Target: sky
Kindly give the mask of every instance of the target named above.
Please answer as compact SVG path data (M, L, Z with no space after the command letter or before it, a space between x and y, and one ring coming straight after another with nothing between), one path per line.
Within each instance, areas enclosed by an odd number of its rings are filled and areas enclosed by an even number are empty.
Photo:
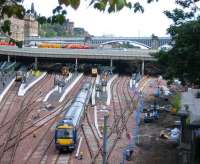
M70 6L66 8L67 13L66 18L74 22L74 27L82 27L92 35L97 36L101 36L103 35L114 36L135 37L150 36L154 34L158 36L168 36L166 30L172 22L171 20L166 17L163 13L163 11L168 10L173 10L176 6L174 2L176 0L159 0L159 2L155 2L150 4L143 3L144 9L145 9L144 13L134 13L133 10L128 9L124 9L119 12L110 14L106 12L101 12L93 8L92 6L88 7L89 0L81 0L81 4L77 10L72 9ZM52 9L54 9L57 4L57 0L24 0L24 6L28 9L30 9L32 1L34 4L35 10L42 15L46 16L50 16L52 13ZM146 0L140 1L145 2Z

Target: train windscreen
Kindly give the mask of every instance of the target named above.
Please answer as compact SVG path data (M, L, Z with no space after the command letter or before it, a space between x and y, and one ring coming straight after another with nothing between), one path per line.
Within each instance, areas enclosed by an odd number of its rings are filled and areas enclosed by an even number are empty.
M57 139L64 139L73 138L73 129L57 129L56 134Z

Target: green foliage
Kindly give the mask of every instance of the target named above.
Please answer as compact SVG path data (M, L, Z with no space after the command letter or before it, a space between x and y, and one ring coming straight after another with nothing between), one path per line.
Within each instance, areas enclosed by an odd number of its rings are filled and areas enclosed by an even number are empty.
M161 69L164 74L164 76L168 78L177 77L182 81L191 83L198 84L200 83L200 66L199 68L200 62L200 20L195 20L197 21L189 21L185 23L184 23L180 26L171 26L168 30L172 37L172 39L175 43L175 44L171 50L167 52L161 52L155 56L158 58L158 63Z
M21 41L17 41L15 42L17 47L20 48L22 48L23 44L23 42Z
M37 19L40 24L47 23L47 22L52 24L56 23L63 24L66 20L65 16L67 13L60 5L56 7L53 11L53 15L52 16L47 18L43 16L37 15L34 8L34 5L32 4L30 9L26 11L22 3L23 0L12 0L8 2L5 0L1 0L0 3L0 11L1 11L0 15L0 19L4 19L5 17L5 16L9 18L13 16L19 18L19 19L23 19L25 15L26 14L28 14L32 13ZM11 31L10 27L11 23L10 24L9 20L5 20L1 25L1 26L0 32L5 34L6 36L13 41L12 38L10 38L11 35ZM17 44L19 43L16 40L17 45L21 46L20 45L21 43ZM54 32L50 34L53 35L56 33Z
M66 26L65 22L63 25L57 24L59 23L55 24L51 24L48 23L40 25L39 31L39 35L45 37L56 37L54 36L62 37L66 37L70 35L66 32Z
M165 11L164 12L167 17L173 20L175 24L180 24L184 22L185 22L186 19L190 19L190 18L194 17L194 12L190 11L191 12L185 12L181 9L174 9L173 12Z
M1 16L2 18L5 14L6 15L9 17L13 16L14 15L18 17L20 19L22 19L23 18L25 14L25 10L23 6L18 4L15 4L11 5L5 5L1 6Z
M196 94L196 98L200 98L200 92L199 90Z
M95 1L97 0L91 0L90 3L91 6L92 4L94 8L99 10L100 11L107 11L108 13L117 12L121 10L126 7L126 8L133 9L134 12L144 12L144 8L142 6L139 2L128 2L125 0L101 0ZM80 5L80 0L58 0L60 5L71 6L72 8L77 9ZM147 0L147 4L148 3L154 2L154 0ZM157 1L159 0L155 0Z
M81 0L58 0L58 6L53 10L53 14L51 17L47 17L41 16L36 14L33 4L31 5L31 9L30 9L26 11L23 5L22 4L23 0L13 0L9 1L9 3L5 0L1 0L0 3L0 12L1 10L0 18L4 18L5 15L9 17L14 16L19 17L17 18L23 19L25 13L33 13L34 11L34 15L38 18L37 19L40 24L44 24L48 23L51 24L55 24L57 23L62 24L66 21L65 17L67 13L63 8L63 6L70 6L75 9L77 9L80 5ZM144 8L143 7L140 3L139 1L133 2L129 1L128 3L126 0L88 0L92 6L100 11L107 11L108 13L117 12L123 9L124 8L128 8L134 11L135 12L144 12ZM189 8L193 4L193 0L178 0L175 2L185 8ZM182 15L182 19L184 19L184 17L193 17L192 12L190 14L189 12L185 15L183 15L182 11L175 11L178 15ZM8 23L6 23L4 27L2 25L1 32L2 32L6 31L10 36ZM159 0L142 0L148 3L150 3L156 1L156 2ZM169 13L167 11L166 14L167 15L173 19L174 18L175 20L175 17ZM194 7L193 8L192 10L193 12L198 9ZM195 2L199 0L194 0Z
M135 13L139 11L143 13L144 12L144 8L141 6L139 2L136 2L134 5L134 11Z
M5 20L2 25L1 28L1 30L5 33L9 33L7 34L11 35L10 28L11 23L10 20Z
M173 108L174 108L178 111L180 109L181 105L181 98L180 93L176 93L175 95L171 97L170 102Z
M180 79L183 83L187 82L196 84L200 84L200 66L199 68L200 62L200 25L199 8L198 11L195 5L194 7L194 2L190 0L177 0L177 4L181 5L183 8L187 8L187 12L181 9L175 9L171 12L165 11L167 17L173 20L174 24L169 27L167 31L171 35L173 48L167 52L162 51L157 54L156 55L160 69L161 69L164 77L171 79L175 77Z
M167 83L168 86L172 84L174 82L172 80L168 80Z
M52 14L53 12L53 16L49 17L39 16L41 15L37 16L37 20L39 23L40 24L45 24L47 23L52 24L56 24L58 23L62 25L63 24L66 22L66 18L65 17L67 13L68 12L61 7L63 6L58 5L60 6L57 6L54 10L53 8Z
M62 5L64 4L66 6L70 6L75 9L77 9L78 8L80 4L80 0L58 0L59 4Z
M56 37L57 35L58 34L54 31L49 31L51 32L46 33L46 37Z

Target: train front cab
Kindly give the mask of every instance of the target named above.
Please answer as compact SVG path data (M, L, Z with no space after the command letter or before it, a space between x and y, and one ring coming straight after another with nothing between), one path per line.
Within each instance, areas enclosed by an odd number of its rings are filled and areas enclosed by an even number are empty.
M77 132L76 128L72 127L74 126L64 124L63 125L59 125L56 127L55 136L55 141L56 149L60 151L73 151L75 149L77 141Z
M23 75L21 71L17 71L15 77L15 81L19 81L20 83L22 81Z
M97 68L92 68L92 69L91 73L93 77L96 77L98 73L98 72Z

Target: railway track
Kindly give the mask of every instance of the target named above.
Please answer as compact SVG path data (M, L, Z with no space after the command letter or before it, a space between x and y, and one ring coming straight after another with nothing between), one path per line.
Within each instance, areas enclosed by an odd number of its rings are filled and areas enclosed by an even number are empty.
M72 159L72 155L60 154L58 154L54 162L54 164L67 164L65 163L70 164Z
M94 154L98 151L99 147L102 154L102 149L100 148L101 144L98 138L96 132L95 134L95 129L93 125L92 126L90 118L89 116L87 112L86 111L85 118L86 116L84 124L83 123L81 127L82 133L83 135L88 149L91 160L92 159L94 155Z
M5 132L5 130L8 130L3 128L6 120L13 106L13 102L19 101L19 98L15 97L17 96L17 89L18 89L20 84L18 83L16 83L13 85L12 86L8 92L5 96L0 106L0 113L1 117L0 126L0 137L1 139L1 134ZM4 131L2 130L4 129Z
M13 101L15 101L15 97L17 94L17 89L19 88L20 84L21 83L15 82L8 91L6 95L4 97L0 104L0 115L1 113L1 116L4 111L7 112L12 104ZM3 122L1 119L0 125L0 127ZM3 115L3 119L5 118L4 116L6 116L4 113Z
M52 128L55 124L60 118L60 115L64 112L64 108L66 105L67 102L69 105L72 99L73 98L80 88L81 84L85 79L86 78L82 78L76 86L77 87L74 87L67 98L60 106L58 110L56 110L57 113L51 118L48 120L46 120L46 117L40 121L44 121L43 122L40 127L37 128L37 132L39 130L45 125L45 131L42 136L40 134L40 138L34 146L34 147L28 154L28 156L26 156L26 160L27 161L23 162L28 164L31 163L35 164L36 163L48 163L49 159L48 158L48 151L50 151L50 149L54 149L54 136L51 131L52 131ZM29 135L31 135L31 132L29 132ZM71 158L70 156L69 159ZM36 131L35 133L37 133ZM59 159L58 160L59 162Z
M25 101L22 103L26 104L30 104L28 105L36 106L34 108L40 104L41 99L47 94L49 87L51 87L53 85L53 81L52 79L54 75L46 75L42 81L40 81L35 85L34 85L28 93L30 92L31 93L30 95L26 95L25 97L17 97L18 99L20 98L24 99L21 101ZM14 120L17 115L14 115L12 118L6 121L4 121L4 123L0 125L0 132L2 128L4 128ZM30 97L30 96L32 93L31 92L34 92L34 90L38 90L39 91L35 91L39 93L34 94L37 96L33 98L36 100L32 100ZM46 86L44 87L49 86L46 90L41 91L40 87L39 90L38 88L38 86ZM51 80L50 84L46 83L50 81ZM16 93L17 95L18 90L17 88ZM23 111L19 111L20 114ZM18 102L18 104L21 103L23 102ZM40 108L39 106L38 108Z
M139 98L140 97L137 97L136 91L132 97L130 93L130 92L128 88L129 87L124 88L124 89L123 90L123 95L124 95L127 107L129 106L130 110L128 110L128 112L126 116L124 117L124 121L122 125L120 127L120 137L121 137L123 133L126 128L127 123L135 108L136 108L136 103L134 102L138 102ZM115 138L113 143L109 151L108 152L108 153L107 159L108 161L111 156L112 152L114 149L119 140L117 139L119 138ZM142 80L140 84L140 86L141 92L144 88L144 86L146 79L147 78L143 79ZM130 104L134 105L132 107L129 103L129 101L130 99L132 103ZM128 82L128 81L126 81L127 84L125 85L128 86ZM125 92L125 90L126 88L127 92ZM136 101L133 100L136 98ZM128 93L128 96L127 94ZM127 134L127 131L126 132Z
M116 92L117 90L117 96L119 104L120 114L121 117L122 115L121 119L118 124L120 124L121 121L121 124L124 124L125 122L125 118L126 116L122 114L127 110L125 109L124 108L123 104L124 100L123 102L124 98L126 101L126 95L125 97L124 91L126 87L124 86L127 86L126 80L123 78L118 80L123 82L119 83L118 84ZM127 133L127 128L125 125L125 129ZM119 128L118 131L118 136L120 135L119 132ZM120 125L117 125L117 127L120 127ZM126 105L127 107L127 104Z
M18 97L16 98L17 100L13 102L18 102L16 103L21 104L23 103L25 107L25 104L31 105L34 103L30 103L32 102L30 101L34 102L35 105L36 101L30 99L33 99L31 98L33 97L29 98L29 95L25 97ZM17 116L18 115L14 115L13 117L6 121L5 119L0 125L0 130L12 122L14 118L15 119ZM39 93L38 95L36 94L34 95L36 95L35 99L38 99L43 96ZM51 77L49 76L45 78L44 83L43 81L39 83L38 84L42 86L43 85L44 85L46 78L47 78ZM31 91L37 89L37 86L36 85L32 87ZM17 90L16 88L15 93L16 91L15 96L17 96L18 89ZM23 111L19 111L19 115L21 112ZM45 94L44 92L43 95ZM17 101L20 100L19 102ZM14 105L13 103L12 106ZM18 84L20 84L19 82ZM18 87L19 89L19 86ZM16 109L16 106L15 107Z
M86 143L81 145L80 150L82 152L84 152L84 154L87 154L88 162L92 159L93 156L99 148L101 144L99 138L98 139L98 134L96 133L94 125L92 123L90 115L91 114L87 113L91 111L91 106L88 105L84 116L80 122L81 122L80 127L79 125L78 132L81 139L83 136L83 143ZM91 81L93 83L93 87L95 83L95 79L91 77L87 79L87 81ZM77 162L77 159L73 159L71 163ZM101 148L100 150L102 150Z
M97 149L99 145L100 145L97 137L94 131L93 125L91 123L90 116L89 118L88 112L90 109L90 108L88 105L85 112L85 117L83 121L82 120L83 124L81 126L82 135L83 135L89 152L90 158L92 158L94 153ZM92 81L92 88L94 88L96 78L89 77L89 81ZM89 143L93 143L92 145ZM92 142L93 141L95 142Z
M112 100L113 114L114 120L118 120L116 119L121 115L118 114L116 108L117 110L118 103L117 105L114 99L116 99L114 98L118 99L117 93L113 91L117 91L117 87L119 84L119 80L115 80L114 83L115 81L114 85L111 86L111 92L113 93ZM116 125L117 124L112 124L116 126L111 129L115 129L115 132L118 133L118 129Z
M20 139L22 130L23 130L24 125L25 121L29 114L33 109L31 106L32 104L36 102L37 99L33 99L35 95L37 97L41 91L41 90L43 87L44 82L40 82L39 89L36 90L30 94L30 95L23 99L23 100L20 105L20 110L16 115L12 122L11 121L8 133L5 138L5 142L3 144L1 148L0 159L0 161L5 161L5 159L7 163L13 163L15 155ZM11 147L9 146L13 144L15 145L10 149L9 150L6 148ZM10 139L14 136L17 136L12 140ZM49 79L49 75L44 78ZM33 88L35 88L34 86Z
M123 97L125 100L127 104L128 107L129 105L130 110L123 110L122 111L123 107L121 107L120 116L117 115L115 109L116 111L115 105L113 105L113 109L114 117L116 118L113 122L112 126L108 135L108 139L110 139L116 130L116 128L118 132L116 136L115 136L113 141L108 152L107 160L109 160L110 157L113 150L122 134L123 134L124 129L126 129L126 125L130 116L133 111L136 104L134 100L137 95L135 91L134 94L134 95L130 97L130 91L129 94L129 100L131 97L131 103L132 104L128 103L127 95L125 95L125 90L124 86L127 88L128 88L128 84L127 80L123 82L127 84L126 85L122 85L124 87L122 88L121 88L123 92L123 95L119 95L117 96L118 98ZM100 147L101 149L103 145L101 145L96 154L93 156L92 163L95 163L100 152ZM116 83L112 85L119 85L117 81ZM143 82L145 80L143 80L139 83L143 83L141 84L145 83ZM112 86L112 94L113 92L114 86ZM117 94L119 94L118 92Z
M31 135L38 130L44 126L45 126L45 124L49 122L56 117L60 115L63 111L64 110L59 109L63 106L59 106L59 107L47 115L46 115L35 122L29 126L24 129L23 128L22 134L20 140L20 141ZM9 139L11 140L15 139L16 135L11 138ZM14 144L9 147L7 148L9 149L14 146ZM0 145L1 148L3 146L1 145Z
M6 95L4 97L0 104L0 113L2 111L5 105L8 101L12 95L16 95L18 89L20 85L20 83L16 82L14 82L14 83L8 91Z

